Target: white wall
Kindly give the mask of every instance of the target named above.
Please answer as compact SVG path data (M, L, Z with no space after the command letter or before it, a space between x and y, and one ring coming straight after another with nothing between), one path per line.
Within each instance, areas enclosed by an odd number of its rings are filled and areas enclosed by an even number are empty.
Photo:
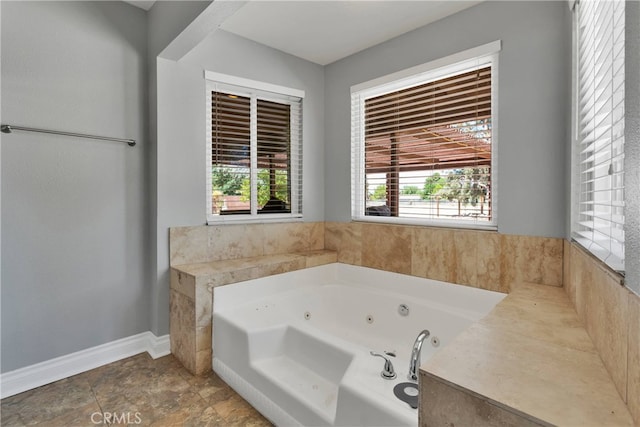
M138 145L132 148L124 144L29 133L3 134L0 147L2 154L2 297L2 373L149 330L149 310L147 281L148 199L146 195L144 163L148 146L146 139L146 12L121 2L17 2L1 1L2 81L2 123L137 139Z
M160 334L168 332L168 281L169 255L168 228L174 226L201 225L206 223L205 171L206 157L205 125L206 113L204 70L208 70L304 90L306 94L303 106L303 153L304 185L303 212L305 221L322 221L324 217L324 73L323 67L222 31L216 31L202 42L178 62L162 59L157 60L158 97L157 138L157 209L158 289L158 322Z
M500 232L525 235L564 237L566 212L565 197L565 148L568 122L567 107L570 91L567 69L570 65L570 15L566 2L498 2L483 3L329 65L325 69L326 166L325 181L326 221L350 221L350 86L460 51L500 39L503 47L499 58L498 149L498 226Z

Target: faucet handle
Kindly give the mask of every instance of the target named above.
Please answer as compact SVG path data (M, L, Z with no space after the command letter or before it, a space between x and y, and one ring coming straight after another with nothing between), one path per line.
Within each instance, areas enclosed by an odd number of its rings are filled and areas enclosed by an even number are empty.
M390 359L384 355L370 351L370 355L383 358L385 361L384 367L380 374L382 378L389 380L395 379L397 375L396 374L394 368Z

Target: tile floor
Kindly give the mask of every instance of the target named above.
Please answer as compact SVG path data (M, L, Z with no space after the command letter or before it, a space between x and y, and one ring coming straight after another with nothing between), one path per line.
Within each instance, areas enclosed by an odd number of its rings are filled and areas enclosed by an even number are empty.
M109 425L174 426L272 426L269 422L213 373L200 377L193 376L171 355L154 360L148 354L144 353L32 390L1 400L0 425L9 427L35 425L56 427Z

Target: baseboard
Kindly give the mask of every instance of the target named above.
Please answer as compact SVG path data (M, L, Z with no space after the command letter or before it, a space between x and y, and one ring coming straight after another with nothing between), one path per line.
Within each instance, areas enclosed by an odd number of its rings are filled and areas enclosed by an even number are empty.
M169 335L158 337L149 331L135 335L46 361L5 373L0 375L0 398L4 398L84 372L146 351L153 359L170 354Z

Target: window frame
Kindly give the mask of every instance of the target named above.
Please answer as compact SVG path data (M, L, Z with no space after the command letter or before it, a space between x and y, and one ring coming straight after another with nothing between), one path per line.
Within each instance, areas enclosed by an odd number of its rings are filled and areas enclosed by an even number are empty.
M474 229L487 230L498 230L498 179L498 93L499 53L501 49L501 39L492 42L368 81L351 87L351 218L355 221ZM491 64L491 200L492 212L490 221L475 221L439 218L420 218L365 215L364 196L365 163L364 122L364 105L366 99L455 75L486 64Z
M590 192L586 192L581 189L590 180L582 180L585 173L582 166L581 152L585 146L581 134L581 115L585 110L580 106L584 101L580 81L583 80L580 71L580 52L582 48L580 26L580 1L575 1L572 5L572 70L571 135L571 179L570 234L571 240L579 245L614 271L624 276L625 270L625 255L626 251L625 242L627 238L626 225L627 220L626 197L622 197L622 221L610 219L610 223L622 226L622 238L620 242L620 236L615 237L613 232L609 232L607 241L617 240L622 246L621 251L614 251L610 242L608 250L601 245L601 240L589 239L583 234L586 230L581 217L589 213L579 206L589 202L594 205L600 204L594 199L594 193L603 191L593 188ZM625 93L622 102L624 112L622 116L623 127L622 136L622 154L623 158L622 171L616 172L622 175L622 190L624 195L626 176L625 148L626 108L625 102L626 94L626 74L621 85ZM626 62L625 52L626 44L622 42L622 56ZM591 228L593 233L600 232L596 228L595 221ZM608 193L615 191L612 183L607 189ZM592 184L598 179L593 171ZM594 210L591 217L595 218L599 215ZM585 201L583 196L591 196L591 200ZM624 10L622 14L626 27L626 18ZM611 148L614 143L610 142L607 147ZM594 146L601 141L599 137ZM625 37L624 28L621 37ZM600 74L592 79L604 76ZM610 162L610 166L614 163L612 158ZM591 160L596 158L595 152ZM617 46L612 46L613 52ZM589 29L593 34L594 28ZM615 114L611 109L611 115Z
M302 181L303 177L302 160L303 138L302 132L304 91L292 88L205 70L204 74L206 90L206 130L205 135L206 157L206 176L205 209L208 225L275 222L301 221L303 217L302 202ZM259 213L257 207L257 184L258 168L253 160L250 166L251 194L251 214L216 215L212 214L212 185L211 178L213 166L211 161L213 152L212 141L212 91L233 94L251 99L252 110L257 107L257 99L290 105L290 121L292 130L290 143L291 161L290 167L291 213ZM253 119L250 126L251 138L251 158L255 158L253 151L257 149L257 124ZM297 115L294 105L299 104Z

